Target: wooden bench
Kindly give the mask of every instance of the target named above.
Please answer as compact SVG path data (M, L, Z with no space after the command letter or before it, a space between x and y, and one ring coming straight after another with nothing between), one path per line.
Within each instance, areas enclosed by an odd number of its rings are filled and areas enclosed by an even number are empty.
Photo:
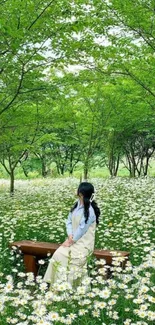
M42 242L26 240L21 240L23 241L17 241L10 244L10 248L16 247L17 248L22 252L24 256L24 260L25 268L26 272L31 272L36 276L39 268L38 261L39 259L46 258L48 253L53 254L61 244L52 243L46 242ZM129 252L123 251L115 251L95 249L94 251L94 255L98 260L101 259L105 259L107 265L112 265L112 258L118 256L118 255L124 258L124 259L120 264L123 269L129 257Z

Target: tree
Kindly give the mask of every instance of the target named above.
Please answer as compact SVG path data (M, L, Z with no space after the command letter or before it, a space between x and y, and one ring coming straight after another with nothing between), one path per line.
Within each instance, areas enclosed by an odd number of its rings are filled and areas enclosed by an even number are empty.
M106 165L109 171L111 176L117 176L118 171L119 167L120 159L122 156L122 134L118 131L116 129L110 128L106 130L105 129L104 136L102 142L102 144L104 148L105 149L101 151L101 160L100 165Z
M150 159L154 152L155 136L154 129L155 131L155 116L149 104L143 101L142 92L138 85L135 87L133 80L126 80L122 77L118 77L116 85L110 84L106 86L105 97L105 114L110 111L110 107L113 108L107 122L105 133L106 133L105 138L102 144L105 148L104 153L104 161L106 156L109 159L107 164L112 174L116 174L118 159L120 159L124 162L125 166L129 171L131 176L135 177L136 176L147 175L149 159ZM126 157L127 162L123 159Z
M74 137L79 145L81 155L80 159L83 164L84 172L84 179L88 179L88 173L94 162L93 159L98 149L99 149L102 136L106 121L106 117L104 114L104 106L102 90L103 85L99 83L92 80L92 76L91 72L86 71L82 71L78 76L74 77L74 85L73 82L68 91L68 102L70 103L70 107L74 107L73 122L73 131Z
M22 0L9 1L1 0L1 38L0 42L1 48L0 55L2 59L2 64L0 68L1 79L0 106L0 115L9 110L17 104L23 104L24 101L28 101L29 95L37 92L46 93L46 90L52 87L41 83L45 79L47 80L50 68L60 64L67 65L76 61L77 49L81 55L80 45L77 41L74 34L86 29L86 25L87 15L83 7L85 1L76 1L74 6L69 2L65 0L57 1L53 0L44 2L37 0L30 0L20 1ZM81 25L80 19L84 20Z
M113 75L116 79L118 75L123 75L125 80L131 78L143 91L143 99L151 105L154 110L154 99L155 95L154 84L154 75L155 61L154 57L155 43L155 28L153 21L155 16L154 5L154 1L149 1L147 0L134 2L134 0L129 1L127 0L111 0L109 1L104 1L100 4L93 0L94 10L94 19L92 22L92 31L95 35L94 42L94 46L89 47L89 53L94 57L94 68L102 74ZM96 21L96 26L94 26L94 21Z
M1 121L0 126L0 162L8 173L10 177L10 193L13 194L14 190L14 180L15 176L14 175L17 165L22 163L26 158L27 160L28 153L34 141L36 141L38 126L37 113L37 109L34 105L32 111L32 107L28 108L23 107L23 109L20 108L20 115L18 109L13 109L10 111L6 112Z
M153 153L154 149L154 74L153 70L155 66L154 53L154 25L152 21L154 17L154 2L145 0L136 2L124 0L113 0L100 2L95 0L69 2L65 0L44 2L37 0L17 0L11 2L1 1L2 26L1 49L0 56L2 57L0 93L1 137L0 141L1 149L1 161L10 174L22 160L27 158L29 149L35 153L42 163L42 175L46 175L48 162L52 159L57 163L58 172L62 173L68 169L71 174L80 158L84 167L84 178L87 179L89 170L93 165L95 155L99 153L104 155L111 174L116 176L120 157L123 153L128 159L127 169L134 169L135 173L147 173L149 158ZM66 73L68 67L75 64L81 64L82 72ZM136 159L135 168L132 162ZM141 164L137 165L138 160Z
M154 131L151 135L149 131L151 130L147 131L147 127L142 130L134 129L130 130L131 133L126 136L126 140L124 143L124 151L126 158L126 164L124 161L124 164L129 171L131 177L140 176L147 176L149 163L150 158L153 156L155 149L155 133Z

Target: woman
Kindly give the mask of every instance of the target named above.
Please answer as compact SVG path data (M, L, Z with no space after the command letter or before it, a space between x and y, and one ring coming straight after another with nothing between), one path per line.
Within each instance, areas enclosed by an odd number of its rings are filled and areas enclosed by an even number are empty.
M43 280L52 284L59 279L61 280L66 270L67 280L73 287L78 283L77 279L82 280L87 273L87 257L94 251L96 225L99 221L100 210L94 200L94 186L90 183L86 182L82 182L78 187L77 194L79 198L72 208L68 216L66 224L66 228L68 237L64 243L56 250L51 259L46 272Z

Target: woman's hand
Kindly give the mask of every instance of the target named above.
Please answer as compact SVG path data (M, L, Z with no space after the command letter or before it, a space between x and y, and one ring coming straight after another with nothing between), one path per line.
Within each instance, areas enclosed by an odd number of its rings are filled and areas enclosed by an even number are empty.
M73 235L69 235L68 238L68 239L71 243L73 240Z
M71 245L74 244L73 237L73 235L69 235L71 236L68 236L68 239Z
M67 247L71 246L71 243L68 238L62 245L63 247Z
M62 246L67 247L72 246L70 245L74 244L73 237L71 234L69 237L68 235L68 239L62 244Z

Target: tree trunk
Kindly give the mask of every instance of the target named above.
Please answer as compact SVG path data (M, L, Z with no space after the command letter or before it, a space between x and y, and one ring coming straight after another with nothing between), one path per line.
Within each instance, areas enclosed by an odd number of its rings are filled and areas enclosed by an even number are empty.
M60 172L59 164L55 161L58 175L62 174Z
M88 177L88 161L86 161L84 167L84 181L87 181Z
M133 161L131 167L130 171L130 175L131 179L133 177L135 177L135 166Z
M112 152L109 158L109 160L107 166L109 170L111 177L113 177L117 176L118 169L119 167L120 155L118 154L117 156L112 153L114 152Z
M42 168L42 176L45 178L47 175L46 160L45 156L44 155L41 160Z
M11 169L10 174L10 195L13 195L14 193L14 169Z
M60 166L60 171L61 175L64 175L65 166L63 165Z
M146 162L144 166L143 167L143 175L146 176L147 176L148 171L149 161L150 157L148 155L146 158Z
M80 176L80 184L82 181L82 173Z
M130 177L135 177L135 159L134 161L132 154L130 157L130 153L126 155L128 162L129 168L128 169L130 173Z
M120 155L118 153L118 156L116 160L115 169L114 176L117 176L117 174L119 166L120 159Z
M71 177L73 174L73 168L70 167L69 174Z
M25 167L21 165L25 176L28 177L28 172L27 172Z
M150 153L148 148L148 151L147 149L146 156L146 161L143 168L143 172L144 176L147 176L148 173L149 161L153 154L155 150L154 146L153 148Z
M73 156L74 150L71 146L70 162L69 163L69 175L71 176L73 173Z

